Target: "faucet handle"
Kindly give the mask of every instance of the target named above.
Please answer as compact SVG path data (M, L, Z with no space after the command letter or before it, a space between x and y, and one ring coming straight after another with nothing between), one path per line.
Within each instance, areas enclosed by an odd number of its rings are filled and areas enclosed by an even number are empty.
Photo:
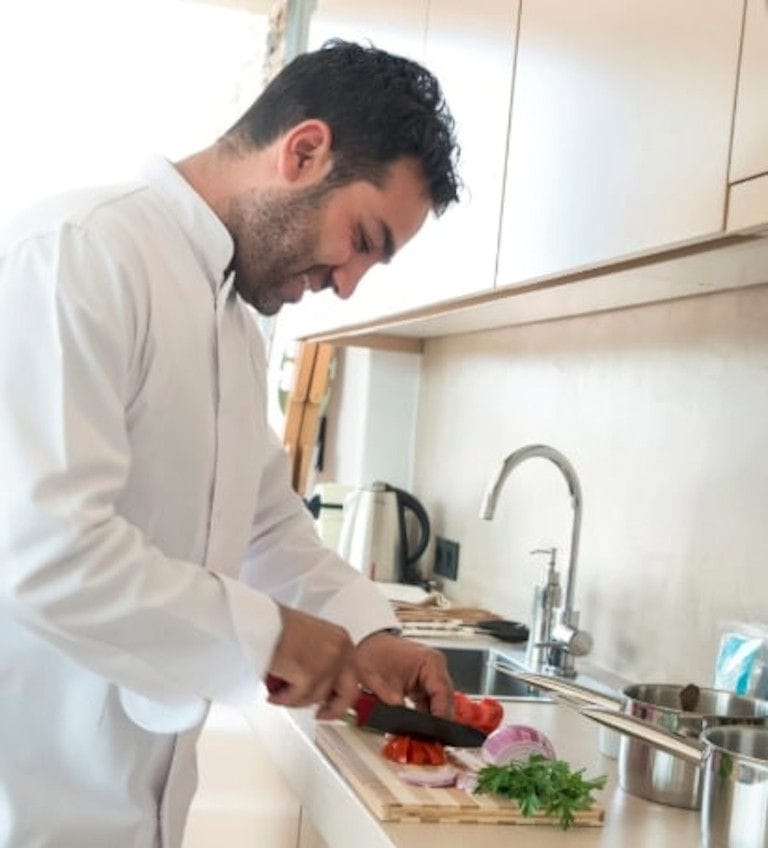
M551 635L552 641L559 644L562 649L568 652L571 656L578 657L587 655L591 652L593 645L593 638L589 632L569 625L561 620L555 622L552 628Z

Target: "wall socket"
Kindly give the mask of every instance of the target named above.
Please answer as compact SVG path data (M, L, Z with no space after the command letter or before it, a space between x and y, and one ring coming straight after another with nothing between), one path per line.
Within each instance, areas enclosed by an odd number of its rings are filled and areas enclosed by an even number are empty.
M458 575L459 551L459 543L440 536L436 536L435 543L435 550L434 573L455 581Z

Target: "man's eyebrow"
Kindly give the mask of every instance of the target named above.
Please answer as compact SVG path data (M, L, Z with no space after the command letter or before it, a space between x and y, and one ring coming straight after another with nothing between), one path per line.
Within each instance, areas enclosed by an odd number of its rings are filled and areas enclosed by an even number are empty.
M390 262L395 253L394 240L391 229L385 222L380 219L378 221L381 233L382 243L381 251L382 253L382 263L386 264Z

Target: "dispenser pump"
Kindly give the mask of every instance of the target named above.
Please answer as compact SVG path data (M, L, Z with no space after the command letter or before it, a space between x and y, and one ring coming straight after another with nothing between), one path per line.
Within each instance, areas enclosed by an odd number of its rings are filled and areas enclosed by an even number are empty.
M546 671L550 664L550 649L552 645L552 627L554 623L556 609L562 604L562 592L559 573L556 567L556 559L557 549L553 547L530 551L534 555L542 554L549 557L547 565L547 575L545 584L536 587L534 593L530 632L526 653L526 665L531 669L537 671Z
M549 557L547 565L547 577L545 589L549 590L547 600L551 606L559 606L561 602L561 591L560 576L556 566L556 562L557 548L553 547L551 548L536 549L530 552L533 555L545 555Z

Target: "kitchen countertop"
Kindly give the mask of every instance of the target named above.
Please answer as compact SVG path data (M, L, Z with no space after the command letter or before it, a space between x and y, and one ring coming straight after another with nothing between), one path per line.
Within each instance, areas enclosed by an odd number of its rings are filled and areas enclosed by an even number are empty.
M473 848L500 848L516 838L527 848L546 848L565 845L574 848L694 848L699 845L699 813L646 801L625 793L618 785L616 760L603 756L598 749L598 725L551 701L505 701L505 721L533 725L550 736L559 757L576 767L585 767L587 777L608 774L607 788L595 795L605 808L605 824L598 828L572 828L566 832L551 826L382 822L370 813L351 788L315 744L313 737L315 724L312 709L294 710L273 707L263 700L255 703L243 713L263 746L294 792L306 815L331 848L392 848L418 848L433 842L444 848L466 848L469 839ZM494 645L507 652L509 646Z

